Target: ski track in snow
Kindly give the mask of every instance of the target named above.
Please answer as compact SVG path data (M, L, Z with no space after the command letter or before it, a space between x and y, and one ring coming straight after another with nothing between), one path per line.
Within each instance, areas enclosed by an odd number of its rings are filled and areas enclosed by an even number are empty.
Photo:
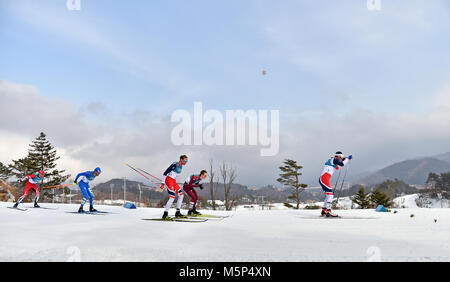
M95 206L98 210L115 212L120 214L96 215L82 215L65 213L78 210L78 205L41 203L45 207L58 207L58 210L30 209L25 212L7 209L12 203L0 202L0 261L67 261L72 259L84 261L347 261L450 261L450 209L396 209L398 213L377 213L372 210L337 210L338 215L361 218L328 219L319 217L320 210L309 210L235 211L231 212L219 211L205 211L203 213L234 216L220 220L213 219L202 223L143 221L142 218L161 217L163 210L154 208L141 208L130 210L115 206Z

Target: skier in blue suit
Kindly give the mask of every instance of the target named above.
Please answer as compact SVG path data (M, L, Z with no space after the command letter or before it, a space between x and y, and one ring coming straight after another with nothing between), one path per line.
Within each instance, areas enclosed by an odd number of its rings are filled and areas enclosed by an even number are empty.
M89 211L92 212L97 212L97 211L93 206L93 202L94 196L89 186L89 182L93 180L98 176L100 175L101 171L102 170L98 167L93 171L89 171L81 173L79 173L75 179L75 180L74 184L79 186L80 189L83 195L83 199L80 207L78 211L79 213L83 213L84 212L83 207L87 200L89 199L90 205ZM79 183L78 179L80 179Z

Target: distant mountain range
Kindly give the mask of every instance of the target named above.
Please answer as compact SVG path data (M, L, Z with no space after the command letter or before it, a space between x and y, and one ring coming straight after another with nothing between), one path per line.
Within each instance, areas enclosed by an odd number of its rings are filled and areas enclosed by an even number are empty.
M411 185L423 185L427 179L430 172L439 173L450 171L450 152L429 157L423 157L395 163L374 172L367 172L361 173L350 181L354 184L360 184L366 186L372 186L387 180L399 179ZM265 201L280 202L287 202L289 197L293 191L292 189L281 189L271 185L261 187L253 188L238 184L232 184L231 197L251 201L253 202L263 197ZM136 201L139 197L139 185L146 188L142 190L142 198L153 203L163 200L167 197L167 192L159 189L158 187L150 188L145 183L136 181L126 180L126 186L127 200ZM105 199L109 199L111 194L111 186L114 199L123 199L124 183L124 179L111 179L110 181L96 185L95 189L95 193L101 193L101 197ZM306 191L301 193L301 197L302 201L323 199L322 189L310 190L307 187ZM216 194L216 200L224 200L224 191L223 184L215 182ZM200 195L210 200L210 194L209 183L204 183L205 190L196 189ZM352 191L347 191L350 196L355 193L357 188Z
M393 180L396 179L402 180L411 185L424 185L430 172L439 173L450 171L450 152L443 154L430 157L426 157L409 160L407 160L393 164L355 180L354 183L365 185L371 185L379 183L389 179Z
M255 188L250 188L244 185L237 184L233 184L230 193L230 198L234 198L241 199L245 198L249 201L252 202L263 199L264 201L279 202L286 202L293 191L292 189L281 189L271 185ZM126 199L132 201L137 201L139 198L139 186L141 186L143 200L154 203L165 199L168 195L166 190L163 191L157 187L151 188L142 182L126 180ZM110 199L112 189L113 199L124 199L124 179L112 179L107 182L96 185L94 190L97 198ZM223 184L219 183L214 183L216 194L216 200L224 200L225 195L224 191ZM204 190L196 189L199 195L204 197L210 200L210 194L209 183L204 183ZM315 199L315 195L306 191L300 194L302 201Z
M437 159L450 163L450 152L447 152L447 153L436 155L431 158L433 158Z

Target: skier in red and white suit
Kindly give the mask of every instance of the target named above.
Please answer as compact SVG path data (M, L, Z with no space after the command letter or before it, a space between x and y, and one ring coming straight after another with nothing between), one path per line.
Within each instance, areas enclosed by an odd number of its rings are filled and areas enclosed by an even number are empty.
M30 190L34 191L36 195L34 201L34 207L39 208L38 202L40 193L38 188L37 185L39 183L44 179L45 175L45 171L39 171L39 172L27 176L22 179L27 181L24 191L24 193L19 199L14 206L14 208L17 208L18 206L28 194Z
M323 207L321 213L322 216L325 215L328 217L336 217L336 214L332 213L331 208L331 204L334 196L333 189L330 183L330 179L336 170L339 170L340 167L345 166L352 158L352 154L346 159L341 151L336 152L334 157L330 158L325 164L324 168L319 179L319 182L326 196L324 202Z
M162 219L169 219L168 214L169 210L175 199L176 195L178 195L178 201L177 201L175 217L181 217L185 216L180 212L184 195L183 193L183 189L179 187L176 181L177 174L181 174L182 170L182 167L186 165L188 161L188 157L185 155L181 155L179 162L175 162L170 165L164 173L164 179L163 183L167 186L167 190L169 195L168 203L167 201L165 209Z

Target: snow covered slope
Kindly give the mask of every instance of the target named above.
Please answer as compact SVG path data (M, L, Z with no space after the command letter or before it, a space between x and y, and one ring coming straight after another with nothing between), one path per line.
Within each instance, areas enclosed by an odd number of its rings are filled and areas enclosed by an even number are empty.
M372 210L338 210L339 214L344 215L344 219L328 219L318 217L319 210L289 210L218 212L207 211L209 213L234 215L222 220L212 220L202 223L190 223L145 221L141 218L161 217L162 209L139 208L135 210L128 210L121 207L97 206L99 210L111 211L117 214L99 215L82 215L65 213L77 210L78 205L54 205L42 203L42 206L59 208L55 210L31 209L24 212L5 208L12 204L0 202L0 261L182 261L365 261L369 260L394 261L450 261L450 209L399 209L397 213L377 213Z
M430 198L424 195L420 196L419 194L409 194L411 195L407 195L395 198L393 201L394 202L394 206L398 208L450 208L449 201L445 199Z
M411 195L407 195L399 197L398 197L393 200L395 207L400 208L419 208L416 203L416 199L418 199L419 195L417 194L409 194Z

